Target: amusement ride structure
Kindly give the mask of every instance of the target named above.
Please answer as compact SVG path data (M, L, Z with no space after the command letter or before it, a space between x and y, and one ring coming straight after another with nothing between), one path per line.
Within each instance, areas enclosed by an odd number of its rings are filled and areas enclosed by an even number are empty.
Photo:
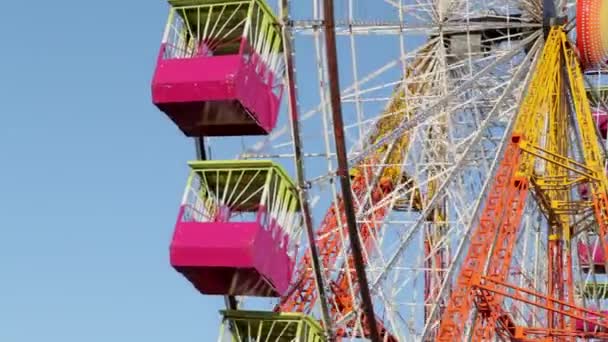
M290 0L169 0L170 11L152 83L153 101L197 147L197 160L189 162L190 173L170 245L170 263L200 294L225 296L219 341L549 341L608 340L608 185L606 147L608 116L608 0Z

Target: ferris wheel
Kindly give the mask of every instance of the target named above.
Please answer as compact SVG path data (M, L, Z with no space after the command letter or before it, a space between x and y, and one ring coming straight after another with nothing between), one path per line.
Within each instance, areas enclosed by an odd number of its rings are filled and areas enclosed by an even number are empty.
M553 1L549 0L382 0L301 1L225 0L169 0L171 7L152 86L154 103L189 137L197 138L198 160L189 162L191 170L171 244L171 263L201 294L226 296L219 341L453 341L468 340L553 341L608 338L608 179L606 175L606 136L608 122L608 0Z

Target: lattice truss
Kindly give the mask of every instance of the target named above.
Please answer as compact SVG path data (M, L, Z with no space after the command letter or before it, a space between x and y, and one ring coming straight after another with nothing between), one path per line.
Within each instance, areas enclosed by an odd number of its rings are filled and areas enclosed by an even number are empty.
M509 144L516 117L532 78L530 71L537 66L545 42L542 24L542 2L534 0L489 1L395 0L343 0L335 2L344 116L357 218L377 320L385 340L413 341L437 336L440 322L460 273L474 230L480 221L502 158ZM327 85L327 70L321 25L321 0L290 1L291 20L287 35L294 41L306 177L321 260L330 318L326 325L333 333L347 340L367 336L366 319L362 313L355 274L349 258L349 246L335 173L336 164ZM521 204L524 218L518 228L505 282L540 293L549 293L550 265L548 260L550 225L535 196L528 196ZM284 312L303 312L322 319L320 304L307 252L301 250L296 274L290 292L277 303L244 301L243 307L260 306ZM275 158L287 166L293 158L293 139L288 121L283 123L266 139L237 138L244 150L238 154L240 158ZM602 288L587 284L601 284L605 276L592 272L583 272L576 253L572 252L572 276L577 304L603 310ZM541 326L550 320L546 310L505 297L501 305L520 326ZM576 247L578 240L596 242L591 211L582 210L571 216L579 228L572 233L572 246ZM600 71L587 75L587 87L594 88L594 107L605 107L605 93L598 90L607 80ZM574 160L582 161L582 148L574 144L566 153ZM572 3L556 2L557 12L572 15ZM213 153L220 154L226 144L212 144ZM581 136L572 127L566 134L572 137ZM534 166L538 171L549 166L541 161ZM578 188L573 187L572 196L579 196Z

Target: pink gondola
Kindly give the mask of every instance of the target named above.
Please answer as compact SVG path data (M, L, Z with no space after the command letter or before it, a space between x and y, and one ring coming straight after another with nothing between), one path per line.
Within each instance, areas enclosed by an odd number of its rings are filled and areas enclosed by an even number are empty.
M282 169L271 161L208 161L190 162L192 172L180 210L170 248L171 265L181 273L203 294L279 297L287 290L294 268L294 261L301 230L301 220L298 201L293 185Z
M213 136L264 135L270 133L276 124L283 88L283 68L281 35L271 10L262 0L249 1L169 0L172 6L166 31L160 50L152 83L152 95L154 104L170 118L186 136Z
M608 332L608 329L601 327L600 327L593 323L584 321L585 320L580 319L576 319L575 322L575 328L577 331L584 332L591 332L595 331L602 332ZM590 317L592 321L597 321L600 317L595 316L595 317L590 314L586 314L583 316ZM601 311L601 314L606 315L608 315L608 311Z
M605 139L607 138L608 126L608 113L602 110L597 110L593 112L593 117L602 138Z
M578 246L578 251L579 261L581 268L585 271L589 271L590 268L593 267L596 273L605 273L605 261L604 252L601 245L593 243L589 245L583 242L579 241Z

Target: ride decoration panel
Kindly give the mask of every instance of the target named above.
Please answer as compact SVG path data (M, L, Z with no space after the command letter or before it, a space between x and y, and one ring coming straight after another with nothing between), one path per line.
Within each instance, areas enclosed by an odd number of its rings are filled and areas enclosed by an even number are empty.
M600 65L608 60L608 1L596 0L578 0L577 5L577 45L581 56L581 60L585 68L592 68Z

